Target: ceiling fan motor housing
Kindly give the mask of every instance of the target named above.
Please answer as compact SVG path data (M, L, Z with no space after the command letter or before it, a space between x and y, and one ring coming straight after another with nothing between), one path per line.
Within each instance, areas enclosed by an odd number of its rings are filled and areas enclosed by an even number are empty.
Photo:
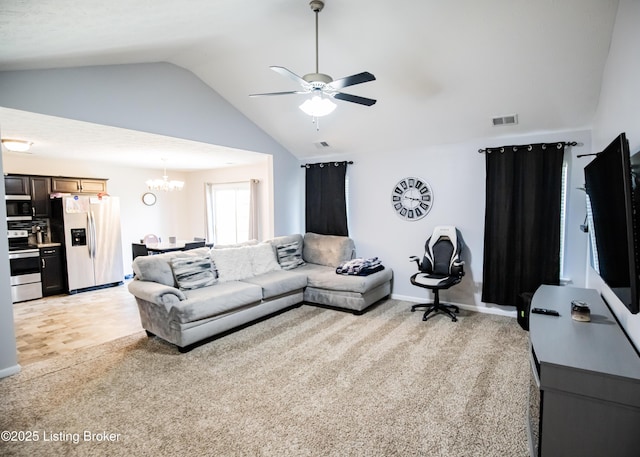
M341 89L375 80L375 76L368 72L363 72L339 79L334 81L332 77L326 74L320 73L318 67L318 13L326 6L322 0L311 0L309 4L311 9L316 13L315 16L316 65L315 72L307 74L301 77L284 67L278 66L271 66L270 68L280 74L291 79L299 84L303 90L257 94L252 94L249 96L258 96L300 94L306 94L311 93L315 95L319 93L321 99L323 94L340 100L367 106L371 106L376 103L376 100L349 94L340 91Z
M304 80L312 85L312 87L322 88L327 84L331 83L333 80L329 75L318 73L311 73L303 76Z

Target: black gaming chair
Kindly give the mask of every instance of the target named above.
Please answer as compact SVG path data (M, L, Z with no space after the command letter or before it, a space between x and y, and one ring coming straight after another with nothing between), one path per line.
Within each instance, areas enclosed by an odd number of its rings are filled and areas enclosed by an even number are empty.
M453 226L437 226L425 245L425 253L421 263L417 256L410 257L411 261L415 261L420 271L410 278L411 283L416 286L432 290L434 294L434 302L427 304L418 304L411 307L412 312L419 308L426 308L423 318L423 322L440 311L450 316L454 322L458 320L455 313L459 313L459 308L454 305L440 303L439 296L439 290L448 288L459 283L464 275L463 266L464 262L460 260L460 255L465 243L458 229Z

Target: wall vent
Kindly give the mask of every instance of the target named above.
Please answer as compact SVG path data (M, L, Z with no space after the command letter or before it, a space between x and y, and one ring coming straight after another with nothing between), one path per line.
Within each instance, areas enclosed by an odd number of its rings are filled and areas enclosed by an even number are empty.
M492 120L493 126L509 125L513 125L518 124L518 115L516 114L512 114L514 115L510 115L495 117Z
M320 141L313 144L317 147L315 148L321 149L328 148L331 146L325 141Z

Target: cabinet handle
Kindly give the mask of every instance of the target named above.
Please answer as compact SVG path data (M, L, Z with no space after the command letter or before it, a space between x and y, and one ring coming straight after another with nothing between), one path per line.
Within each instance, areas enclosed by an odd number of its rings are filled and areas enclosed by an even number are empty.
M35 207L32 206L32 216L35 217Z
M46 264L45 259L41 259L42 269L45 269L46 268Z

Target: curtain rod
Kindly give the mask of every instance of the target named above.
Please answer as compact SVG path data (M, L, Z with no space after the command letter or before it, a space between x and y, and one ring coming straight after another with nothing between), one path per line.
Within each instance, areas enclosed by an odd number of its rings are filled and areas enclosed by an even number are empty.
M333 162L326 162L322 163L304 164L299 166L302 168L308 168L314 165L318 165L322 167L325 165L329 165L332 164L335 166L342 164L352 165L355 162L351 161L337 161Z
M521 148L525 148L530 151L535 143L531 143L533 144L497 147L482 149L477 150L479 153L504 152L506 148L513 148L514 152ZM582 144L574 141L568 142L562 142L540 143L537 144L542 144L542 149L546 149L547 146L554 147L558 149L568 146L582 146Z

